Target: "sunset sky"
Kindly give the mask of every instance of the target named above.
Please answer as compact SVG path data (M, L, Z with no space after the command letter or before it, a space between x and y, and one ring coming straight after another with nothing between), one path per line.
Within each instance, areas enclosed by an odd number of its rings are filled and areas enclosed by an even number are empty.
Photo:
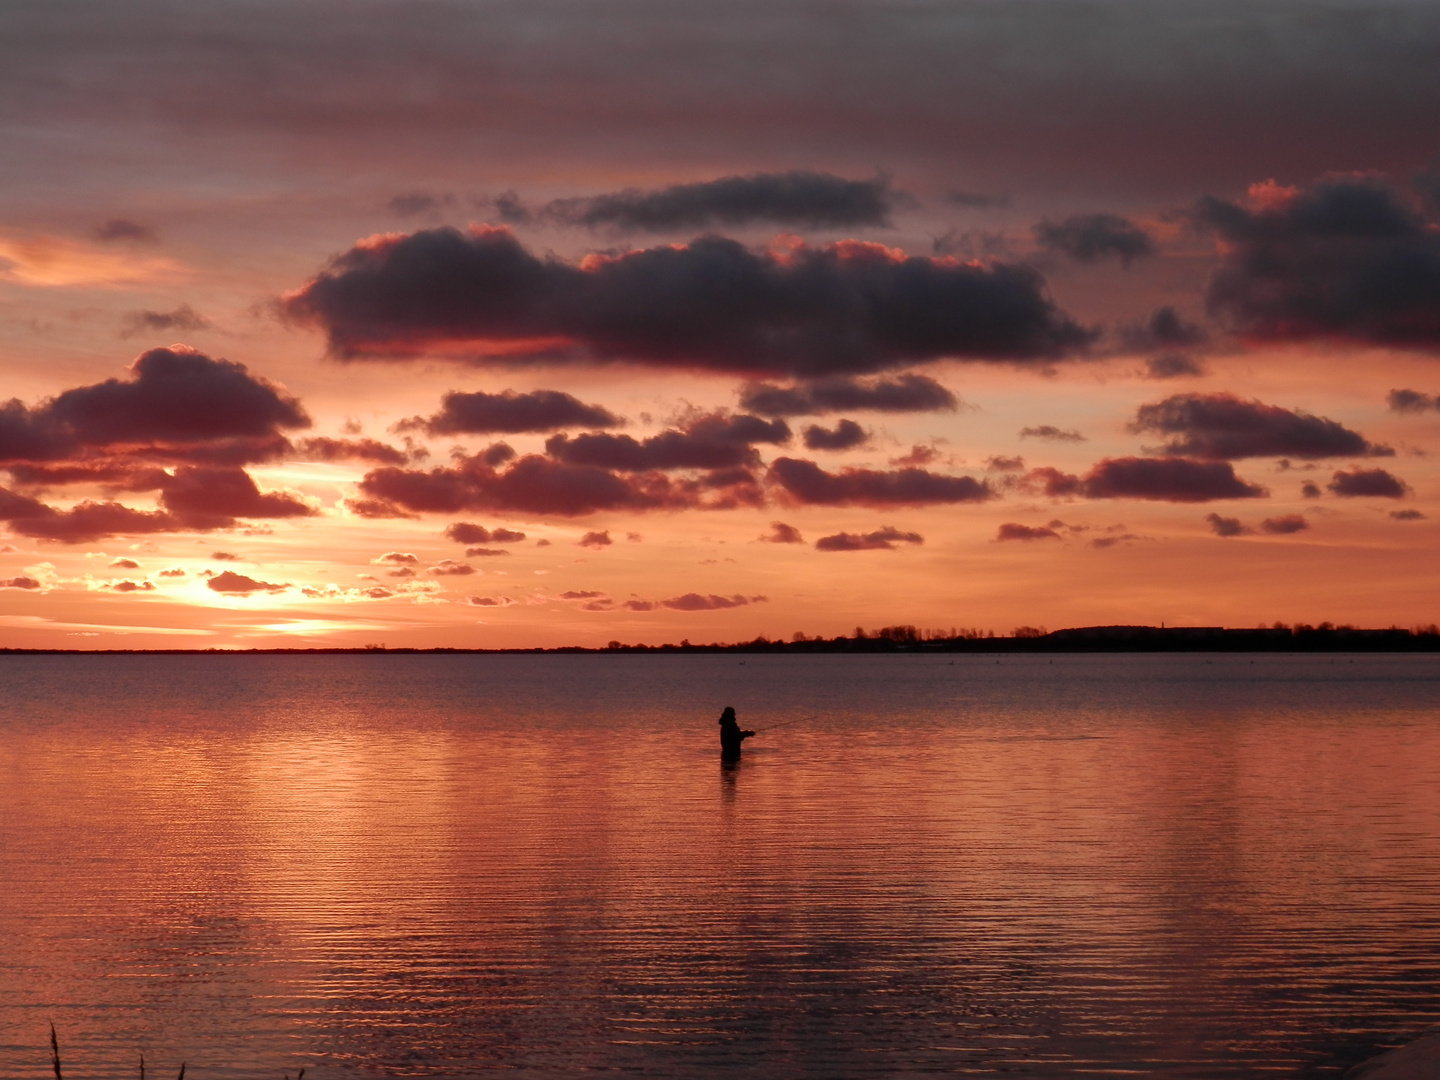
M694 3L690 0L13 0L0 9L0 401L0 647L597 646L841 634L901 622L934 629L1131 623L1248 626L1277 621L1409 626L1439 620L1440 558L1440 6L1424 2L1216 0L953 0Z

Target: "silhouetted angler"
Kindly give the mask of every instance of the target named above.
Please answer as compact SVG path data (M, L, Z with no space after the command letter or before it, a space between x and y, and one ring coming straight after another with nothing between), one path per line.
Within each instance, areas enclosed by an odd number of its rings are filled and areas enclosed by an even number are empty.
M743 739L754 736L755 731L739 729L734 708L727 706L723 711L718 722L720 727L721 756L723 761L734 761L740 758Z

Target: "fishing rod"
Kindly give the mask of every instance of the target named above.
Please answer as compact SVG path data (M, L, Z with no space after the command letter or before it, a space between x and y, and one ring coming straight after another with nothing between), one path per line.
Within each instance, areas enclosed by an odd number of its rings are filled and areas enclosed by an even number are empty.
M773 730L809 720L817 719L818 714L812 714L812 715L801 717L755 729L755 734L759 734L764 732Z

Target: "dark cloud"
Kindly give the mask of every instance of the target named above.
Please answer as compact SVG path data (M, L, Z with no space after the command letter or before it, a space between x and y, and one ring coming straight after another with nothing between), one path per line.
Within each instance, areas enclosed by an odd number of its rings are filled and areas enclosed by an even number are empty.
M370 561L372 565L398 566L413 566L418 565L420 560L414 553L395 551L383 553Z
M1194 358L1185 354L1168 353L1146 359L1146 377L1157 381L1188 377L1197 377L1207 373L1203 364Z
M8 579L0 579L0 589L37 590L41 588L41 582L33 578L24 576L19 576Z
M1287 535L1308 529L1310 524L1302 514L1289 514L1265 519L1261 522L1261 530L1266 533L1274 535Z
M1403 498L1409 489L1404 482L1384 469L1356 469L1349 471L1336 471L1326 488L1335 495L1345 497L1370 497Z
M318 511L294 495L284 492L261 492L252 478L243 469L182 466L162 485L160 503L187 529L209 529L229 527L239 518L272 519L315 516Z
M132 559L122 557L114 559L108 564L109 568L128 569L140 569L140 564Z
M474 557L492 557L507 556L511 553L502 549L475 546L465 548L465 555L467 558Z
M788 387L762 383L748 384L741 389L741 407L763 416L779 417L821 415L842 411L874 411L899 413L955 410L960 403L954 394L930 377L916 374L902 374L892 379L861 380L842 378L821 379Z
M1052 425L1040 425L1023 428L1019 433L1019 438L1036 438L1049 441L1070 442L1086 441L1086 437L1077 430L1058 428Z
M986 459L986 471L1001 472L1017 472L1025 470L1025 463L1023 457L1013 456L996 455Z
M772 521L769 535L762 535L759 539L763 542L787 544L796 544L803 543L803 538L799 530L794 527L779 521Z
M258 592L279 593L291 587L287 584L277 584L260 581L231 571L225 571L207 579L207 588L217 592L235 595L248 595Z
M118 503L86 500L65 511L57 510L34 499L0 488L0 521L7 521L12 532L18 535L67 543L83 543L114 536L161 533L180 530L182 526L171 514L161 511L149 512L135 510Z
M1408 521L1425 520L1426 516L1422 511L1411 509L1391 511L1389 515L1392 519L1403 521Z
M446 559L426 569L428 574L436 576L470 576L478 572L475 568L467 564Z
M131 365L131 377L68 390L31 410L15 399L0 407L0 462L42 462L77 458L91 453L126 454L164 460L263 460L289 447L280 429L306 427L310 422L298 401L264 379L250 375L244 365L211 358L182 346L148 350Z
M693 592L658 601L659 606L675 610L690 612L728 609L768 601L766 596L749 596L739 595L725 596L713 594L705 595ZM650 610L637 606L632 606L635 602L628 602L625 606L635 610Z
M1209 283L1208 302L1212 311L1250 339L1281 341L1340 340L1363 344L1429 350L1440 348L1440 231L1389 184L1373 176L1326 177L1303 191L1269 187L1259 208L1252 209L1215 199L1204 200L1195 211L1197 219L1215 230L1227 246L1224 261Z
M1322 493L1320 488L1313 481L1305 481L1301 487L1301 493L1303 497L1308 499L1319 498Z
M784 444L791 439L791 431L783 420L768 421L748 414L729 415L711 414L691 420L678 429L667 430L641 441L627 435L587 433L571 437L563 434L552 436L545 444L546 451L553 459L574 465L587 465L627 472L686 469L719 469L759 466L760 460L753 443Z
M869 433L856 422L849 419L840 419L833 430L817 425L811 425L804 431L804 445L811 450L844 451L863 445L869 440Z
M890 472L847 468L838 473L827 473L811 461L781 457L771 464L767 479L782 488L792 501L801 504L883 507L983 502L995 496L988 484L966 476L947 476L916 468L905 468Z
M423 471L386 467L370 471L360 484L361 491L379 506L424 513L455 513L470 510L539 515L580 516L603 510L627 510L636 511L755 504L754 481L744 470L735 475L716 474L698 480L676 481L656 472L623 477L603 468L586 465L572 465L537 455L526 455L501 472L477 456L459 460L455 465Z
M154 227L125 218L112 218L95 227L92 232L93 237L102 242L112 242L123 241L152 244L159 242L159 234Z
M238 554L232 552L222 551L216 551L211 553L210 558L216 561L241 561L243 557Z
M327 437L315 437L299 440L294 447L306 460L325 462L355 460L376 462L382 464L403 465L409 461L409 456L405 451L370 438L356 439L338 439Z
M597 549L613 545L613 541L608 531L593 531L585 533L578 542L579 546Z
M498 394L453 391L444 395L440 412L426 419L416 418L396 426L401 429L423 428L430 435L546 433L573 427L606 428L621 426L624 421L599 405L586 405L567 393L550 390L539 390L527 393L508 391Z
M898 198L884 176L868 181L850 180L824 173L794 171L780 173L733 176L647 191L632 189L590 197L551 201L538 215L545 220L565 224L633 231L665 232L730 228L764 224L813 229L888 226Z
M1029 526L1017 523L1004 523L999 526L996 539L1000 542L1009 541L1030 541L1046 539L1060 539L1059 533L1050 527Z
M1115 257L1126 267L1134 259L1154 254L1157 248L1148 233L1127 219L1113 214L1102 213L1086 215L1074 215L1059 223L1046 221L1035 226L1033 230L1036 241L1045 248L1063 253L1079 261L1089 263L1108 257Z
M458 543L470 544L512 543L523 541L526 537L525 533L498 527L492 530L476 524L467 522L456 522L446 527L443 536Z
M469 596L466 601L470 606L489 607L506 607L514 605L518 602L506 597Z
M1124 328L1121 332L1121 339L1126 346L1135 351L1191 348L1205 343L1208 339L1208 333L1201 327L1184 319L1174 307L1166 305L1156 309L1144 324Z
M1123 498L1184 503L1262 497L1267 494L1264 488L1250 484L1237 477L1229 462L1199 461L1183 458L1128 458L1101 460L1082 478L1049 467L1034 469L1026 476L1026 485L1052 497L1082 497L1096 499Z
M404 510L385 500L377 499L358 499L348 498L342 501L347 510L359 517L369 519L413 519L418 515Z
M631 599L626 601L621 605L624 609L636 612L646 612L653 611L659 605L655 602ZM610 601L598 601L591 604L583 605L582 610L610 610Z
M1387 403L1390 410L1399 413L1421 413L1440 407L1440 401L1434 396L1410 389L1393 389L1387 396Z
M923 537L917 533L900 531L892 527L887 526L866 534L856 534L845 532L823 537L816 541L815 548L820 551L837 552L872 550L895 550L895 543L923 544Z
M941 358L1046 363L1077 353L1095 338L1052 305L1036 270L1017 265L979 265L901 255L878 245L851 240L818 247L799 245L781 252L752 250L731 239L707 235L687 244L590 257L578 266L532 255L504 228L475 227L466 232L445 228L370 239L335 258L326 269L283 302L288 317L326 329L332 354L342 358L401 357L464 346L505 346L510 363L523 358L515 348L530 349L531 360L588 356L668 367L799 377L862 374Z
M1218 536L1226 538L1249 534L1252 530L1245 526L1237 517L1224 517L1216 513L1206 514L1205 520L1209 522L1212 530Z
M564 592L559 595L560 599L571 601L594 600L604 597L606 594L600 591L578 591L573 590Z
M186 571L180 568L168 568L170 569L161 570L157 576L163 578L179 578L187 576Z
M182 304L168 313L145 309L129 312L122 320L121 337L128 338L141 334L179 331L183 332L209 329L213 325L188 304Z
M1394 455L1390 448L1371 444L1357 433L1332 420L1240 398L1227 393L1177 395L1140 407L1130 430L1174 437L1162 447L1165 453L1218 460L1234 460L1252 457L1292 457L1310 460L1330 457Z
M127 593L141 591L155 591L156 586L149 581L139 582L126 579L109 583L106 587L118 592Z

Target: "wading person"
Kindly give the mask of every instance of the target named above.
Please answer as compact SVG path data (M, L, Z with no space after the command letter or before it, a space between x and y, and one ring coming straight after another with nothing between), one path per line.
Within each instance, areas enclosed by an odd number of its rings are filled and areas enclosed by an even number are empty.
M734 708L727 706L723 711L718 722L720 729L721 757L722 761L736 761L740 758L743 739L756 735L754 731L739 729Z

